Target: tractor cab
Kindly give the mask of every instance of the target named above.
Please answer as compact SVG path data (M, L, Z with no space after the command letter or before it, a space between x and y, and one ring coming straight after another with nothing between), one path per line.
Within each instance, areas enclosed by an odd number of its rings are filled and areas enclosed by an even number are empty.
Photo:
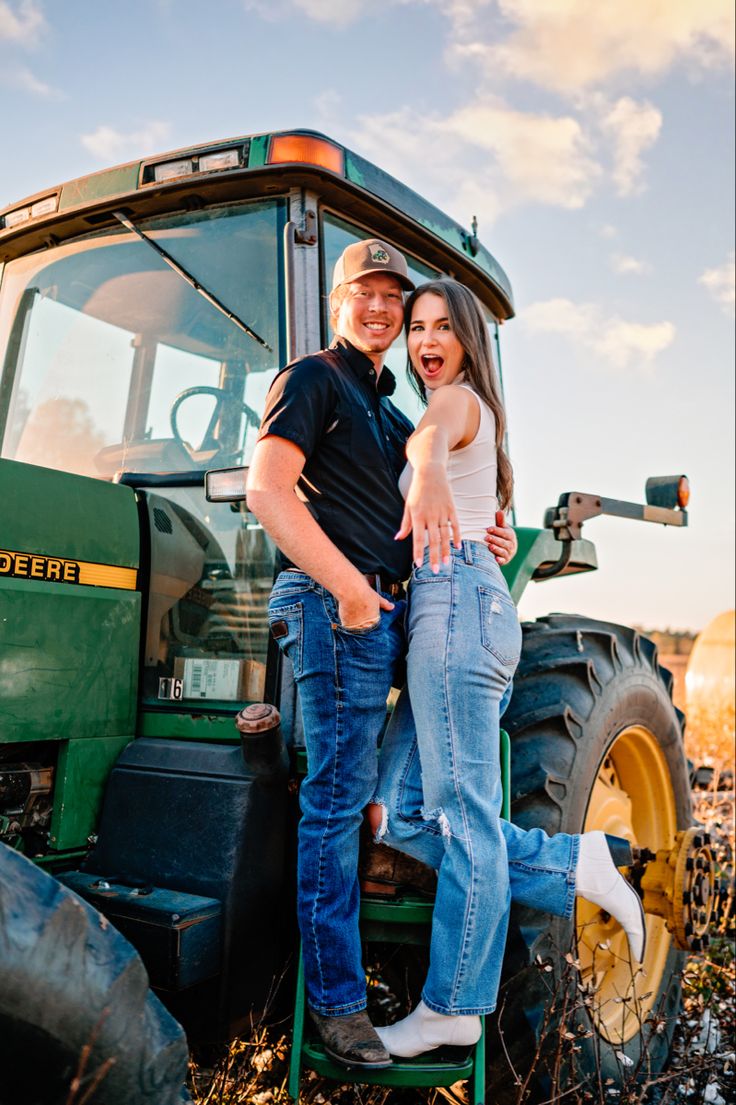
M416 284L454 269L427 233L422 244L415 229L410 245L370 196L359 203L341 179L350 166L325 139L304 139L278 156L304 160L285 167L277 161L250 169L257 142L238 146L238 165L223 171L209 154L142 164L134 192L114 202L73 205L74 219L62 219L66 194L79 201L80 185L61 187L41 249L25 249L20 231L35 232L37 203L5 215L0 240L10 238L0 287L0 349L6 349L0 386L1 458L137 489L143 541L142 578L148 575L140 707L154 731L161 732L160 712L201 711L204 704L210 717L265 696L268 644L266 602L275 571L275 548L245 506L206 502L203 488L205 470L249 464L267 391L277 371L293 357L330 343L327 302L333 266L344 247L360 238L391 237L408 255L409 270ZM420 411L405 374L406 355L401 339L387 359L398 380L395 399L415 419ZM495 334L501 303L508 314L510 292L494 287L487 318ZM308 161L333 157L329 173ZM355 208L356 217L345 218L344 207Z

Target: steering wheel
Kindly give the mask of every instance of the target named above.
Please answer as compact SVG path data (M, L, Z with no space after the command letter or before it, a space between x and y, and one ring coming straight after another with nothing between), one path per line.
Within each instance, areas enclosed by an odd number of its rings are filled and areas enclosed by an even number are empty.
M244 402L235 399L232 394L221 388L209 386L194 386L183 390L175 399L170 409L170 424L174 439L191 455L201 452L213 450L216 457L223 449L214 434L224 406L235 403L246 414L246 430L249 423L257 425L260 423L260 415ZM215 405L198 449L191 449L183 439L179 430L177 419L179 409L184 402L195 395L212 395L215 399Z

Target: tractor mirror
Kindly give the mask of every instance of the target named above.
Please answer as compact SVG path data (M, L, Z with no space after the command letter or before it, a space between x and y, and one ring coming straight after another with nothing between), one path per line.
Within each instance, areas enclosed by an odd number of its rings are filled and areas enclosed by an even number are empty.
M246 500L246 482L248 467L240 466L238 467L206 471L205 476L205 495L208 502L242 502Z
M651 477L647 479L645 489L646 501L648 505L670 509L680 508L685 510L689 501L689 481L685 475Z

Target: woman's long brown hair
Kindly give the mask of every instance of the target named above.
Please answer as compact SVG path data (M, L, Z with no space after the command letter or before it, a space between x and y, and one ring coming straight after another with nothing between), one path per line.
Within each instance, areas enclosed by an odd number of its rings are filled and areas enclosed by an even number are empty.
M506 421L498 376L494 364L488 326L478 299L467 287L450 278L424 283L413 291L405 303L405 328L408 339L413 308L418 297L428 293L441 297L447 305L448 318L452 329L464 350L463 366L465 379L494 413L495 420L495 435L497 455L497 496L500 508L506 509L511 502L513 493L513 476L512 467L504 448ZM426 388L409 360L407 372L413 387L423 401L427 402Z

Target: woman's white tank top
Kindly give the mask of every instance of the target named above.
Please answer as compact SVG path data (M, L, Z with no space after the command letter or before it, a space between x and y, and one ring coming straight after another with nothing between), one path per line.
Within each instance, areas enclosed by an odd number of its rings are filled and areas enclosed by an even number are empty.
M480 408L480 421L478 430L473 440L465 446L450 452L448 462L448 477L456 508L462 539L483 541L487 527L495 524L495 514L498 509L497 490L497 457L495 441L495 416L488 406L468 384L457 384L470 392L475 398ZM407 461L399 480L399 488L404 498L408 493L413 473L412 465Z

